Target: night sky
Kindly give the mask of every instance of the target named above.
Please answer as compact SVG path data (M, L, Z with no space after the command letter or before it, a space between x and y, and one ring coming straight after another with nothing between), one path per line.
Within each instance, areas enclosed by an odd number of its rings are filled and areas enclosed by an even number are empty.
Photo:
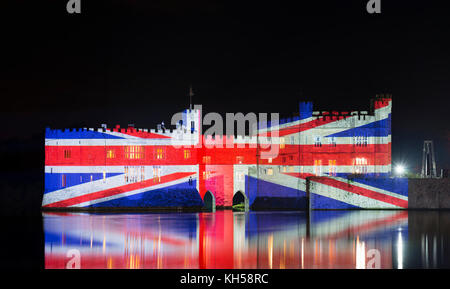
M350 1L299 1L294 5L278 1L264 2L222 1L166 1L82 0L82 13L70 15L66 11L67 0L50 0L28 1L16 0L1 4L2 40L2 70L6 70L0 82L2 132L0 142L3 152L14 150L41 156L35 160L43 160L43 132L45 128L100 127L101 123L126 125L132 123L141 128L153 128L162 121L169 124L171 115L189 105L188 89L191 83L194 90L194 103L203 104L204 112L280 112L284 117L298 111L298 101L314 100L314 110L330 109L343 110L369 110L369 99L377 94L388 93L393 94L393 163L404 161L410 170L419 170L423 139L434 139L438 166L448 168L450 149L449 109L450 77L450 16L442 1L382 1L382 14L372 15L366 12L366 0ZM28 166L43 169L42 163L29 161Z

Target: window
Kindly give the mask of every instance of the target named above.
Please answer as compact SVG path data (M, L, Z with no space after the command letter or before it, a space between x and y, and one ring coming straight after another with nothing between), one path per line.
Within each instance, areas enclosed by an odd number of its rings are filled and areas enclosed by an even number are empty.
M112 159L115 158L115 150L110 149L112 150L107 150L107 154L106 154L108 159Z
M322 175L322 161L320 160L314 160L314 172L316 176L318 176Z
M126 146L124 147L125 151L125 158L128 159L143 159L145 155L145 147L143 146Z
M155 158L158 159L164 159L164 152L163 148L157 148L155 154Z
M71 158L71 150L67 150L69 149L65 150L64 151L64 158Z
M203 163L205 164L209 164L211 161L211 157L209 156L203 156Z
M329 171L329 176L336 176L336 160L329 160L329 165L328 163Z
M285 147L285 139L286 138L282 137L280 139L280 149L284 149Z
M145 167L143 166L141 166L141 169L140 180L143 181L145 180Z
M353 162L353 173L356 174L366 174L367 172L367 167L368 163L366 158L355 158Z
M191 153L190 150L184 150L184 159L189 159L191 157Z
M315 138L314 136L314 146L317 147L321 147L322 145L321 141L321 137L320 136L316 136Z
M209 171L203 171L203 180L208 180L211 176L211 172Z
M269 158L268 161L268 163L272 163L272 158Z
M354 141L354 145L359 146L367 146L368 144L368 136L366 135L362 135L364 136L355 136L353 137Z
M126 166L124 167L125 177L125 182L128 183L132 183L145 180L145 170L144 166Z
M64 174L62 174L61 179L61 185L62 187L66 187L67 183L66 182L66 175Z
M159 166L153 166L153 182L155 183L159 183L161 180L161 167Z
M332 146L336 147L336 138L334 137L329 137L328 140L329 140L329 144Z
M268 168L266 171L266 174L269 175L273 175L273 169L272 168Z

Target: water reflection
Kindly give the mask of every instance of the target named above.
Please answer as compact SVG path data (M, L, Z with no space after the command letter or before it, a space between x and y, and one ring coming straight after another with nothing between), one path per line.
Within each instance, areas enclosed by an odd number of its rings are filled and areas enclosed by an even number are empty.
M214 213L91 214L83 213L44 213L45 249L45 268L76 267L77 262L80 268L353 268L424 268L449 267L448 244L449 212L365 211L313 211L309 217L303 212L248 212L218 211Z

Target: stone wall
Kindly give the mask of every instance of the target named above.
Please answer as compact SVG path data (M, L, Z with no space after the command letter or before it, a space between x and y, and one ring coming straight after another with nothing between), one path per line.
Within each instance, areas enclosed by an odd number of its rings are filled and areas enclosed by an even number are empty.
M445 178L441 179L409 179L409 194L408 192L409 200L409 209L450 209L450 178Z

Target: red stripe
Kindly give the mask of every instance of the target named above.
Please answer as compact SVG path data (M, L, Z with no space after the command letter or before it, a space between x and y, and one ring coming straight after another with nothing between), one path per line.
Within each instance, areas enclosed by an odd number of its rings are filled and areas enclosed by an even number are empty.
M408 208L408 201L404 200L384 194L374 191L356 186L343 182L333 179L325 177L317 177L312 179L312 181L343 190L352 193L363 196L380 201L398 206L404 208Z
M283 173L283 174L291 176L298 178L305 179L308 177L316 176L314 174L308 173Z
M257 164L257 148L246 147L242 148L235 147L231 148L175 148L171 146L143 146L143 159L128 159L125 154L123 146L45 146L46 165L50 166L100 166L123 165L191 165L202 164L204 155L210 157L209 164L232 165L238 163L237 156L243 164ZM284 149L279 149L278 157L272 159L272 165L313 165L315 160L322 160L322 165L327 165L330 159L336 160L336 165L353 165L354 158L367 158L367 165L387 165L391 163L390 154L390 143L386 144L372 144L362 147L355 146L351 144L334 145L323 145L319 147L312 145L285 145ZM163 149L163 158L158 160L156 152L157 147ZM114 158L108 158L106 153L111 150L114 152ZM259 159L258 164L269 164L267 159ZM70 150L70 158L65 158L64 151ZM185 151L189 151L189 158L185 158Z
M191 172L177 172L169 175L161 176L160 181L155 183L153 179L151 179L140 182L133 183L118 187L113 188L84 195L68 199L45 205L44 207L66 207L71 206L85 202L93 200L107 197L138 189L150 187L162 184L179 179L195 174Z

